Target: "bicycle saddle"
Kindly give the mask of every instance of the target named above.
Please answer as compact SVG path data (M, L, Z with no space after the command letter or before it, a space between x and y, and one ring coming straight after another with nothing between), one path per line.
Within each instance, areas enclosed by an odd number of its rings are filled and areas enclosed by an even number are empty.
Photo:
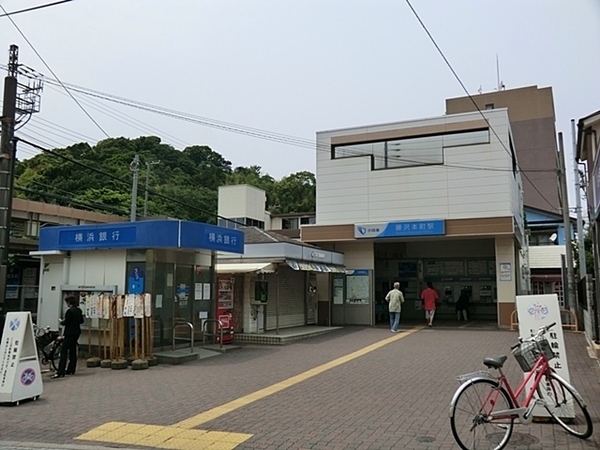
M503 356L490 357L486 357L483 362L486 367L498 369L502 367L504 362L508 359L506 355L501 355Z

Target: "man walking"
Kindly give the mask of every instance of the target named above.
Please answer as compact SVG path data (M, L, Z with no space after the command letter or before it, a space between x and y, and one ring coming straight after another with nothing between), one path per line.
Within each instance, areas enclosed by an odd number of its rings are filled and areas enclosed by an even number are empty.
M422 291L421 297L424 303L425 315L429 327L432 327L433 320L435 313L436 307L436 303L439 298L437 292L433 288L432 284L429 280L427 283L427 288Z
M388 302L391 332L397 333L399 324L401 309L401 304L404 303L404 297L401 291L399 290L400 284L399 282L394 282L394 288L390 291L389 291L385 298L386 302Z

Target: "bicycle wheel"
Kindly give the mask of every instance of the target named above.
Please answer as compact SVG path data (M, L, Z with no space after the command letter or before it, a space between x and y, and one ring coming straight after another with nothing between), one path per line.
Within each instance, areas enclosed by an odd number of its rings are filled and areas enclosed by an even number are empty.
M60 359L62 348L62 341L55 341L52 345L52 347L48 355L48 361L52 370L56 373L58 370L58 364Z
M500 450L506 446L511 436L514 423L514 417L491 419L488 414L494 411L508 410L513 408L512 400L504 388L492 380L479 379L464 383L457 392L451 405L451 428L456 441L463 450Z
M580 438L585 439L591 436L593 429L591 418L583 401L575 389L568 383L552 372L548 375L545 375L538 386L537 391L538 395L545 400L545 408L554 420L569 433Z

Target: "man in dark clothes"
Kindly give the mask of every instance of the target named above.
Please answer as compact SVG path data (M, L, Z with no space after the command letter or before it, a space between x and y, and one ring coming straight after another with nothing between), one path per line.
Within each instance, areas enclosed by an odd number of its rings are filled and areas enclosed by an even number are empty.
M457 302L456 303L455 307L457 314L457 319L467 321L468 319L468 314L469 296L468 291L462 290Z
M59 378L63 377L67 374L71 375L75 373L77 361L77 342L81 332L80 325L84 323L83 313L78 306L78 299L74 296L67 296L65 300L68 306L64 319L61 320L61 325L64 326L63 341L61 349L59 366L56 374L50 378ZM67 356L70 362L67 368Z

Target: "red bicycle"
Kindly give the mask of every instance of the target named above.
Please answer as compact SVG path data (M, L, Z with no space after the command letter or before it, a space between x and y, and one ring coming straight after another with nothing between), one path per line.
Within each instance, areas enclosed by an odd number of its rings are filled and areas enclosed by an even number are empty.
M536 405L544 407L552 419L572 435L585 439L591 436L593 429L592 421L582 397L572 385L558 375L548 362L556 356L544 335L555 323L539 328L536 335L525 339L521 338L511 349L520 366L527 375L516 391L512 389L502 370L507 355L484 358L484 366L498 370L499 376L495 376L486 370L456 377L462 383L454 395L450 405L450 419L452 432L457 443L463 450L500 450L506 446L511 436L515 420L528 425L533 419L533 410ZM523 392L527 392L524 400L521 404L518 399ZM527 389L529 381L532 385Z

